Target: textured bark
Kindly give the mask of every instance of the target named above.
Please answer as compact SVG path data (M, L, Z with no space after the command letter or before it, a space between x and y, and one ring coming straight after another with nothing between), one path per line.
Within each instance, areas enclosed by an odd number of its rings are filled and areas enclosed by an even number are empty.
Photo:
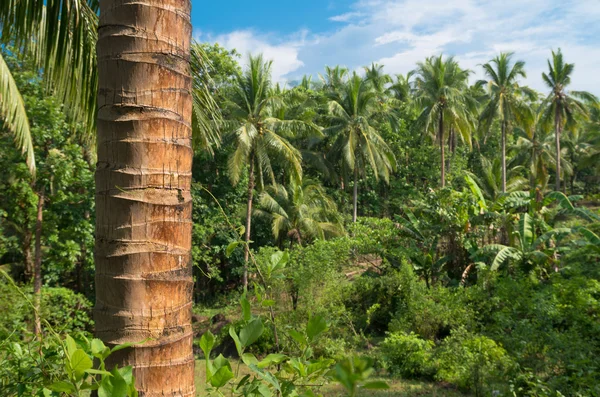
M248 274L249 252L249 246L251 234L251 222L253 199L253 193L255 185L254 164L254 154L251 154L249 161L249 165L248 174L249 178L247 196L247 207L246 222L245 237L244 258L243 281L242 279L243 288L247 290L248 282Z
M556 174L555 189L558 193L560 191L561 181L560 182L561 174L561 152L560 143L561 125L561 121L559 105L557 104L555 114L555 134L556 156Z
M189 68L191 29L189 0L101 0L100 5L100 21L98 35L98 71L99 75L98 114L98 161L96 171L96 305L94 311L97 336L110 346L129 342L140 343L110 356L110 365L133 365L139 396L195 396L191 317L193 285L191 262L191 170L193 153L191 145L192 85Z
M42 282L41 265L42 259L41 244L41 240L43 217L44 195L43 193L38 193L37 215L36 219L35 236L35 249L34 272L34 308L35 306L34 315L34 333L39 336L42 332L40 315L41 303L41 294Z

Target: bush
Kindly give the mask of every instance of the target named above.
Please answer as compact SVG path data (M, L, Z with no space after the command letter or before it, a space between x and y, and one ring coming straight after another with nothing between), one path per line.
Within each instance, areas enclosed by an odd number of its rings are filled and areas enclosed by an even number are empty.
M418 279L411 267L404 264L399 271L400 283L396 296L397 302L396 312L389 325L389 331L414 332L424 339L435 341L443 340L454 330L461 326L471 329L475 329L475 316L472 306L469 302L463 289L446 288L439 286L427 288L424 282Z
M399 375L406 378L432 377L435 371L432 360L433 342L421 339L413 333L408 334L404 333L390 333L381 345L380 349L384 366L392 375Z
M515 366L505 350L493 340L484 336L472 334L462 328L452 332L451 336L443 341L435 355L435 360L437 372L436 379L454 384L464 390L473 391L477 397L493 391L505 389L509 374Z
M78 294L67 288L42 288L41 318L49 323L53 330L59 333L71 333L83 332L91 335L93 328L93 322L91 318L92 304L82 295ZM32 328L34 316L33 309L27 299L32 302L32 288L28 286L23 288L21 293L12 285L3 280L0 280L0 320L0 339L6 339L12 334L21 336ZM42 322L42 327L46 329L46 323Z

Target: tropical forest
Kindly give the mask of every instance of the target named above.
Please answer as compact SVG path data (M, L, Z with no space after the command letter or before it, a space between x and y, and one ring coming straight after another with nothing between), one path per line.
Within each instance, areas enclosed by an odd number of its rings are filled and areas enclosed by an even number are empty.
M545 49L544 72L532 74L518 52L499 52L471 69L450 53L430 53L402 74L388 73L385 64L374 61L357 68L323 63L320 72L285 82L272 73L277 61L259 52L247 53L213 42L193 39L189 0L1 0L0 11L0 397L312 396L504 396L519 397L600 396L600 102L596 93L572 88L579 69L559 47Z

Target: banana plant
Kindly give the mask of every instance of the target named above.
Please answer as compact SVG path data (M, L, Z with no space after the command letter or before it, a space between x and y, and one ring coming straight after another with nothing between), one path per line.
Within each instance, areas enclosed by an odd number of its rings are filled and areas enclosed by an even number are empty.
M548 225L544 225L547 230L537 236L536 229L535 219L527 213L520 215L517 228L513 233L513 245L509 246L498 244L491 244L482 248L482 253L491 253L495 254L490 270L497 271L504 263L511 262L519 264L523 269L530 270L536 266L544 266L557 260L557 255L561 251L560 244L565 237L573 234L573 229L569 228L552 228Z

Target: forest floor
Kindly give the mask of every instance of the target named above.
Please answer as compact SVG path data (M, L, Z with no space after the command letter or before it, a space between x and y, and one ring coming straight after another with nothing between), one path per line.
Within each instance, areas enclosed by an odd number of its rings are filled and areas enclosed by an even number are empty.
M375 378L372 380L384 380L391 388L387 390L364 390L359 393L359 397L407 397L411 396L428 397L464 397L466 395L443 385L432 383L398 379L382 378ZM196 380L197 396L205 396L209 395L205 391L205 367L204 360L196 360ZM330 384L322 387L317 393L321 394L325 397L338 397L345 396L344 390L340 385ZM237 360L230 359L232 366L235 372L237 365ZM244 367L243 365L240 370L241 377L247 373L243 371Z

